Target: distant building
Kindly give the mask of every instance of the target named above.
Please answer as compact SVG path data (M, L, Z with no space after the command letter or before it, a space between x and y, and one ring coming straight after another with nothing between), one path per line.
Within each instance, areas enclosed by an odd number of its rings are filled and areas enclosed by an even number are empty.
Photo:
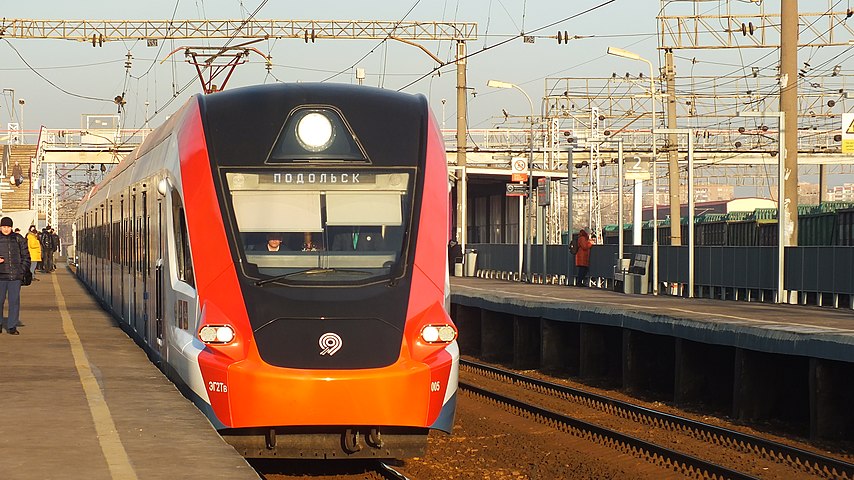
M830 201L854 201L854 183L846 183L842 185L830 188L828 192L827 199Z
M816 205L820 202L819 191L819 185L814 183L798 182L798 203L801 205Z
M695 185L694 189L695 197L695 202L703 202L724 201L734 199L734 185L716 185ZM682 188L681 192L680 201L687 204L688 198L687 188Z

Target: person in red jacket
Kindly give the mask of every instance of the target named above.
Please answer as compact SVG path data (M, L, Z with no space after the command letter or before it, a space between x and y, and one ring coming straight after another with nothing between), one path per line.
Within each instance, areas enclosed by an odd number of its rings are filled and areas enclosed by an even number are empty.
M578 286L587 286L588 282L588 278L590 261L590 252L592 245L587 229L580 229L577 241L577 251L575 255L576 276L576 280L575 284Z

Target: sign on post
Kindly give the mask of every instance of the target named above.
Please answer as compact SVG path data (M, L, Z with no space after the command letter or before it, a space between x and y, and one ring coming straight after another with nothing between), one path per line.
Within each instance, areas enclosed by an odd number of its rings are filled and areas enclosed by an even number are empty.
M538 185L537 192L538 206L546 206L550 205L550 179L546 178L538 178L537 181Z
M528 163L527 159L521 158L512 158L511 161L511 181L516 182L522 182L527 181L529 172Z
M526 184L516 183L506 183L506 196L527 196L528 192L528 187Z
M842 153L847 153L851 154L854 153L854 113L842 113L842 147L841 149Z
M651 178L649 168L649 161L645 160L638 156L634 156L624 161L625 165L624 169L625 173L625 180L647 180Z
M10 145L17 144L21 143L19 136L19 125L16 121L15 123L7 123L7 129L9 133L7 143Z

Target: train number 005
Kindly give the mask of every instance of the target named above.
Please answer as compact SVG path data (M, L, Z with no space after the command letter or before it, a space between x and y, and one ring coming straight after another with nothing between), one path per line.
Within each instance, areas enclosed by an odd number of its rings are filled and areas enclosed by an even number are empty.
M221 382L210 381L208 384L209 391L213 392L217 392L228 393L228 388L226 383Z
M441 385L440 381L432 381L430 385L430 391L432 392L436 392L440 391L441 387Z

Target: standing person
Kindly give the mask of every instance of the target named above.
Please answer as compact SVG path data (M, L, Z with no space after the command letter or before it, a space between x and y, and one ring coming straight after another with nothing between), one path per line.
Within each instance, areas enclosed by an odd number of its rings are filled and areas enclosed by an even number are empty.
M59 251L60 247L60 240L56 230L50 227L49 231L51 236L52 250L50 253L51 261L51 271L56 270L56 264L55 253Z
M590 250L592 246L588 231L585 229L580 229L577 241L577 253L575 253L576 279L576 286L587 286L588 282L589 267L590 263Z
M40 241L41 239L41 250L43 254L42 266L41 271L44 273L48 273L53 270L51 262L52 256L50 253L53 249L53 238L50 234L50 226L46 226L42 231Z
M6 324L7 332L12 335L19 335L17 328L19 324L21 282L24 272L30 268L31 262L27 244L21 236L12 231L13 223L11 217L3 217L0 221L0 313L8 295L9 300L8 313Z
M35 225L31 225L26 236L28 248L31 260L30 270L33 275L33 280L38 280L35 276L35 271L38 265L42 260L42 254L40 238L38 231Z
M463 263L463 254L461 245L454 239L450 239L448 246L448 257L449 275L454 277L455 273L455 263Z

